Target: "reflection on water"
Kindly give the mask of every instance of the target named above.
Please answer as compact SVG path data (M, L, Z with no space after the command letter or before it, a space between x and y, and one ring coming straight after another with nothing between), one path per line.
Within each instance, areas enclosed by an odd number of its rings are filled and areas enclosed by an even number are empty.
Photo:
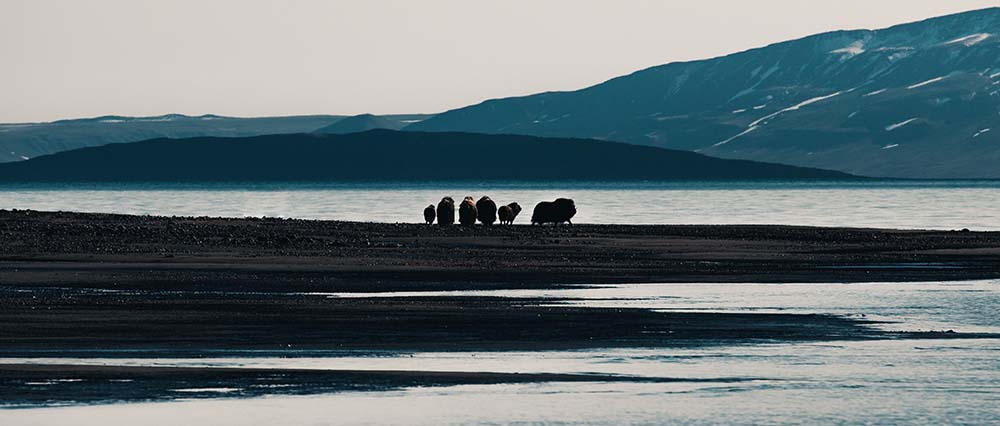
M897 228L1000 230L1000 181L866 181L862 182L688 182L644 183L515 183L333 184L114 184L61 186L47 185L0 185L0 208L194 216L259 216L389 222L422 223L422 209L448 195L460 199L467 195L489 195L502 205L514 201L528 208L517 223L526 223L532 206L539 201L563 197L576 198L579 211L575 223L660 224L781 224Z
M0 424L65 424L102 425L127 422L146 425L392 424L422 425L524 423L537 424L760 424L764 423L989 424L1000 420L1000 339L896 340L737 345L726 347L658 348L527 352L461 352L356 354L348 352L233 356L217 351L195 358L117 357L93 358L54 357L0 358L3 363L262 368L589 373L696 379L743 377L754 380L725 383L562 383L414 388L390 392L224 399L234 388L178 388L180 398L211 398L150 404L128 404L0 410ZM911 330L916 328L1000 331L1000 280L955 283L863 284L695 284L595 286L565 290L472 292L501 297L571 297L570 303L588 306L624 306L679 310L820 313L860 315L898 321L888 327ZM469 292L363 294L402 297L465 295ZM348 294L312 294L316 297L358 297Z
M339 297L481 296L560 299L556 303L590 307L623 307L678 311L729 312L761 312L866 316L870 320L887 321L879 327L894 331L941 331L960 327L967 332L1000 333L1000 321L996 315L1000 306L1000 280L961 282L818 284L721 284L717 283L609 285L589 286L558 290L500 290L421 292L347 293L308 293L316 296Z
M377 393L345 393L304 397L280 396L248 399L184 401L166 403L48 408L0 411L0 424L105 425L123 421L146 425L402 424L417 425L534 423L539 424L752 424L773 423L990 424L1000 418L1000 340L906 341L852 342L837 345L811 344L747 346L706 350L626 350L503 354L425 354L414 360L407 358L370 360L375 364L395 364L394 368L503 370L519 364L522 370L571 371L614 371L631 374L655 374L682 377L751 376L762 380L728 383L554 383L410 389ZM329 362L323 367L371 368L362 358ZM263 363L277 366L284 363L274 360ZM253 366L256 360L243 360ZM309 360L290 360L294 364Z

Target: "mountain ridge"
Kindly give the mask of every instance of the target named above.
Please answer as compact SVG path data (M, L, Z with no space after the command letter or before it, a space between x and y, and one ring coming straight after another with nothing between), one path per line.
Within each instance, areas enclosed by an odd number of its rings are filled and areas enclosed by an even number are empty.
M881 30L843 30L813 35L718 57L653 66L575 91L545 92L533 95L494 99L446 112L404 129L430 131L462 131L595 138L702 152L725 158L738 158L826 168L874 176L922 178L969 177L1000 177L991 160L1000 159L1000 148L962 145L977 132L995 126L1000 108L997 73L1000 68L1000 8L991 8L898 25ZM922 119L926 125L903 137L884 128L911 118ZM985 132L976 137L979 141L998 138L998 133ZM939 139L948 142L936 148Z
M112 115L30 123L0 123L0 162L21 161L43 155L85 147L116 143L134 142L161 137L183 138L204 136L241 137L271 134L306 133L328 126L348 117L336 115L309 115L262 117L234 117L211 114L193 115L172 113L153 116L134 116ZM377 116L387 120L409 120L426 118L425 113Z
M346 117L329 125L313 131L312 133L323 134L343 134L360 132L377 129L400 130L413 122L420 122L427 116L419 115L381 116L370 114L361 114L353 116Z

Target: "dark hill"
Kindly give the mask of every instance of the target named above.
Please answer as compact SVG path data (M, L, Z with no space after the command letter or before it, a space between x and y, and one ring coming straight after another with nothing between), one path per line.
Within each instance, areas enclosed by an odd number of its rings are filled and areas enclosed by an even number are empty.
M375 130L367 132L341 135L294 134L235 138L156 139L142 142L85 148L36 158L25 162L0 164L0 182L56 181L236 181L477 180L661 180L780 179L840 179L852 176L837 172L739 160L722 160L690 152L593 140L543 138L527 136L408 132Z

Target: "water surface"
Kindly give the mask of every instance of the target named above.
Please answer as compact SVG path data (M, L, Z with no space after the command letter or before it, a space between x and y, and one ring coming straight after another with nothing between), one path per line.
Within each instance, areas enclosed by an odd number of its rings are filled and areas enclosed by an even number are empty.
M576 199L579 210L575 222L622 224L778 224L898 228L1000 230L1000 181L870 181L834 182L649 182L595 183L591 182L387 183L189 184L62 184L0 185L0 208L6 208L184 216L273 217L389 222L422 222L422 209L448 195L460 201L463 197L488 195L500 204L517 202L527 209L517 223L528 222L531 207L539 201L563 197Z
M692 379L675 383L551 383L413 388L384 392L231 399L240 389L225 387L210 390L180 388L173 402L53 407L0 410L0 424L59 424L106 425L126 421L146 425L187 424L191 425L362 424L448 425L453 424L721 424L994 424L1000 421L1000 339L898 340L737 344L731 346L603 349L570 351L375 353L275 351L259 356L247 353L206 352L197 357L171 358L154 355L49 354L0 358L0 362L148 366L221 367L579 373L596 373ZM474 292L499 297L551 297L554 303L570 303L585 306L630 307L670 310L817 313L868 317L890 322L880 326L900 330L921 329L1000 332L1000 280L952 283L776 284L688 284L581 286L573 289ZM367 294L398 297L461 296L469 292ZM72 377L53 377L45 386L73 386ZM746 380L706 384L693 379L739 378ZM355 297L359 294L313 293L303 297Z

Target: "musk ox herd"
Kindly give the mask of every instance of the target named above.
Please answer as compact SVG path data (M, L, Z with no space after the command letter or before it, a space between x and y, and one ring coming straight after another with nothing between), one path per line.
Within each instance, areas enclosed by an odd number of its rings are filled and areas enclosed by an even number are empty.
M489 196L484 196L477 201L472 197L465 197L458 207L458 223L465 226L473 226L477 221L489 227L498 221L503 225L511 225L522 210L521 206L517 202L499 207ZM572 224L571 220L577 212L573 199L560 198L550 202L541 202L536 205L532 214L531 223L542 225L547 223L556 224L567 223ZM454 225L456 218L455 200L450 197L444 197L436 206L432 204L424 208L424 219L427 224L432 224L437 220L438 225Z

